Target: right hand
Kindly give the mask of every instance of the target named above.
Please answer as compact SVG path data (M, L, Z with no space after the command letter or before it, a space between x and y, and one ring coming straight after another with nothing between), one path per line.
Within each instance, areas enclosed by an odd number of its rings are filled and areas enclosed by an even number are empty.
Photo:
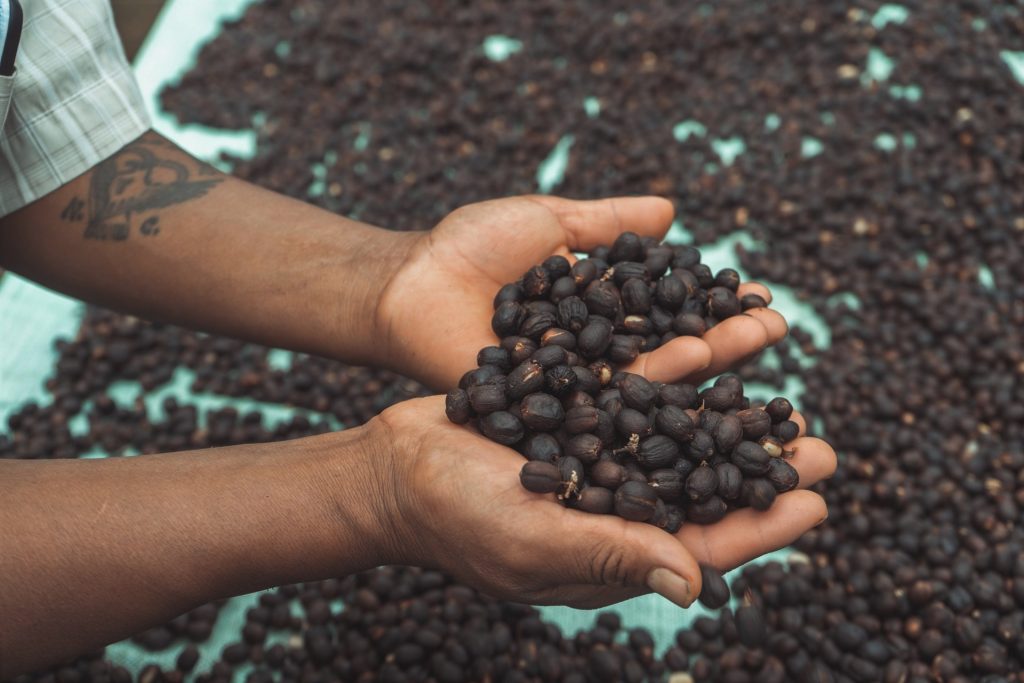
M375 306L377 365L384 365L444 392L454 386L465 371L474 367L478 350L499 341L490 328L495 294L502 285L514 281L532 266L557 253L573 261L573 251L588 251L600 244L611 244L625 230L662 240L673 222L673 207L667 200L655 197L620 197L586 202L536 195L492 200L468 205L453 212L428 233L389 235L389 242L374 251L390 260L378 269L389 276L377 278L386 284ZM787 325L779 313L769 308L755 308L721 322L702 337L683 336L639 357L628 370L653 380L697 383L719 374L786 336ZM771 303L771 295L763 285L751 282L741 284L738 294L757 293ZM396 254L405 258L395 264Z
M723 521L708 527L685 523L676 537L650 525L568 509L557 502L554 496L529 493L520 485L519 472L525 460L514 450L497 444L471 430L448 422L442 397L436 396L398 403L367 424L374 443L389 445L377 463L387 468L380 494L385 504L387 561L440 569L494 597L533 604L564 604L581 608L596 608L654 591L687 608L702 588L698 563L708 563L724 571L790 543L827 517L823 498L810 491L797 490L781 495L767 513L747 509L730 512ZM801 488L831 475L837 463L833 450L822 440L801 436L787 446L797 452L790 463L799 470Z

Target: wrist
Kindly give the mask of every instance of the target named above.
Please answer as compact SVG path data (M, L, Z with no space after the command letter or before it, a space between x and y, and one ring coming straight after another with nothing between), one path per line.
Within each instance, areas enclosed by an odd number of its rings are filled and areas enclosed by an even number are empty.
M349 362L380 367L394 368L391 335L391 315L385 310L388 293L418 241L424 236L420 233L392 231L361 224L341 233L338 263L334 271L338 284L330 289L337 293L346 292L352 293L342 302L341 313L335 320L332 336L340 345L334 355ZM325 302L324 310L338 310L339 300Z
M320 549L328 576L341 576L398 561L397 550L401 544L396 538L397 518L394 497L396 471L394 453L390 443L372 422L366 425L309 439L313 462L305 487L310 501L314 501L314 546Z

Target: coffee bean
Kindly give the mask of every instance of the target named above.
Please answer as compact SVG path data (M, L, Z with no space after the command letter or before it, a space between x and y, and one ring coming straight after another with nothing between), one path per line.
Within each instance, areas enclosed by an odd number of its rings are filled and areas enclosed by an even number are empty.
M703 606L709 609L716 610L724 607L730 597L730 591L721 573L709 565L701 564L700 567L702 587L698 599Z
M599 437L593 434L586 433L574 436L569 440L565 450L566 454L578 459L583 463L592 464L598 461L603 445Z
M649 473L648 478L648 482L662 500L668 503L681 502L684 492L684 485L686 480L676 469L664 468L662 469L657 469Z
M767 301L759 295L755 294L747 294L740 298L740 302L741 310L744 311L757 308L766 308L768 305Z
M517 302L513 301L504 301L496 308L492 318L492 330L500 337L518 334L520 327L527 317L525 308Z
M589 315L586 305L580 297L574 295L563 298L558 302L557 313L557 322L559 327L578 335L585 327L587 323Z
M685 409L694 407L697 404L698 396L697 388L689 384L663 384L658 391L658 405L662 407L670 405Z
M480 350L477 357L477 366L494 365L506 371L511 368L511 363L508 351L500 347L494 346L489 346Z
M744 440L756 442L761 438L769 434L771 427L771 419L766 410L756 409L750 409L742 410L736 413L736 417L739 418L742 424L742 436Z
M783 457L785 453L784 445L781 439L775 436L767 435L758 440L758 444L768 453L770 457L776 458Z
M699 393L699 399L706 410L719 412L724 411L732 407L737 398L736 394L729 388L724 386L712 386Z
M576 376L576 383L573 388L589 395L595 395L601 390L601 380L590 368L577 365L573 365L571 369Z
M616 491L614 501L615 512L622 518L632 521L645 521L651 518L655 511L656 505L659 500L656 491L648 484L634 481L628 481L620 486Z
M562 486L562 478L558 467L551 463L540 461L530 461L525 463L520 473L520 480L524 488L535 493L551 493L556 491Z
M608 460L601 460L595 463L589 472L589 479L596 486L614 490L616 489L626 481L627 475L626 469L614 461Z
M664 522L661 526L667 533L676 534L682 527L685 520L685 513L683 508L679 505L671 504L667 504Z
M688 294L685 284L677 278L670 276L663 276L657 280L654 293L654 298L658 305L662 307L667 311L671 313L679 310L686 299Z
M516 336L511 336L501 339L500 347L508 352L511 366L516 366L531 358L538 348L538 344L529 338Z
M775 436L778 436L785 444L795 439L799 436L799 425L793 421L785 420L773 426L772 430Z
M581 511L597 514L611 514L614 510L614 493L610 489L592 485L584 488L575 504Z
M741 643L747 647L752 648L761 647L764 643L766 635L766 626L762 615L759 609L753 605L746 602L737 608L735 616L737 631Z
M625 231L617 237L610 247L608 253L608 262L614 265L622 261L640 261L643 257L644 249L640 239L635 232Z
M624 378L618 383L617 387L626 406L641 412L647 412L652 408L659 392L650 381L639 375L626 373Z
M579 489L584 481L586 471L583 462L577 457L570 455L565 455L558 459L556 464L559 469L563 483L572 485L571 488Z
M505 389L501 386L493 384L470 386L467 392L470 404L474 413L482 417L500 410L505 410L508 406L508 401L505 394Z
M524 275L522 285L524 293L529 297L537 297L544 296L550 289L552 280L551 273L541 265L530 268Z
M529 338L539 343L543 335L551 329L557 326L557 317L553 312L545 311L529 314L521 323L518 330L518 335ZM563 357L559 362L565 362Z
M624 365L630 364L639 356L641 343L638 337L631 335L623 335L613 334L605 352L609 360L615 364Z
M644 263L632 261L619 261L614 264L613 270L613 280L620 288L626 283L631 280L637 280L643 283L649 282L651 278L650 273Z
M705 465L697 468L686 478L685 491L690 500L695 501L702 501L706 500L716 493L718 485L718 479L714 469Z
M548 295L552 302L558 303L565 298L570 296L574 296L576 292L576 284L573 278L568 276L565 276L553 279Z
M493 301L493 307L498 308L503 303L507 301L518 303L523 301L526 297L525 293L520 285L516 283L509 283L501 287L498 291Z
M199 660L199 652L197 647L193 644L187 644L179 654L176 660L176 666L177 670L183 673L190 673L195 667Z
M689 416L678 406L669 404L659 409L655 417L655 426L660 433L671 438L677 442L683 444L688 442L693 438L695 426Z
M740 277L737 271L731 268L723 268L716 273L714 279L714 283L716 287L722 287L736 293L740 283Z
M694 430L692 437L685 448L685 454L690 460L696 463L710 459L715 453L715 446L713 438L710 434L701 429Z
M643 279L632 279L626 281L622 284L620 292L623 304L623 311L628 315L632 315L645 316L651 310L652 302L652 297L649 285Z
M754 476L764 475L768 472L772 458L764 448L755 442L743 441L737 445L730 458L731 462L737 466L745 475Z
M583 299L591 315L602 317L609 320L614 320L618 315L621 309L621 298L620 293L613 283L605 281L594 281L588 285L584 292Z
M679 457L680 453L679 446L671 438L661 435L654 435L641 440L636 455L637 460L644 469L653 470L671 467Z
M741 311L741 305L734 291L723 287L716 286L708 290L708 310L711 315L720 320L722 320L738 315Z
M531 360L518 365L510 371L507 377L507 392L509 399L518 400L529 394L539 391L543 388L545 379L543 366Z
M580 353L584 358L595 359L605 353L612 341L613 325L605 318L594 316L577 335L577 345Z
M565 427L567 432L573 435L593 432L598 427L599 417L599 409L593 406L577 406L567 411L565 415Z
M545 371L545 390L551 394L558 396L564 396L575 390L579 382L579 378L576 368L562 364L553 367ZM596 387L592 387L592 391L596 389ZM579 370L586 370L584 367Z
M555 462L562 454L561 446L558 440L550 434L542 433L538 433L529 437L521 444L520 448L524 456L531 460L536 460L546 462Z
M594 260L585 258L577 261L571 268L570 274L574 279L578 288L584 289L589 283L598 277L600 270Z
M652 426L647 415L630 408L622 408L615 414L613 418L616 429L621 436L628 438L634 435L641 437L646 436L650 434Z
M748 478L743 481L740 490L740 497L746 504L756 510L763 511L768 509L775 500L777 494L776 489L769 480L762 478Z
M693 503L686 508L687 520L691 521L698 524L713 524L721 520L726 514L728 510L726 504L721 498L716 495L709 496L709 498Z
M737 466L729 462L726 462L715 465L714 469L717 479L717 488L715 493L724 500L731 501L739 497L743 478L743 474Z
M549 432L557 430L562 424L565 418L565 414L561 402L554 396L544 393L536 393L525 396L520 405L520 413L523 424L531 430L543 432Z
M721 419L716 427L712 430L713 436L717 450L721 453L726 454L732 451L740 442L744 435L744 427L743 423L739 417L735 415L725 415Z
M506 411L496 411L480 419L478 424L481 432L488 438L502 445L511 446L519 442L524 436L523 424L518 418Z
M462 389L454 389L446 394L446 414L449 420L456 424L466 424L471 419L473 414L467 392Z
M540 337L540 342L542 347L555 346L570 351L575 350L577 343L575 335L568 331L560 328L553 327L546 330ZM569 363L567 353L565 363Z
M769 464L769 468L765 476L778 493L782 493L796 488L799 482L799 472L787 462L780 458L772 458Z
M543 346L533 353L530 360L545 370L566 364L567 360L567 354L564 348L557 345L551 346Z
M769 416L773 423L777 424L789 419L793 411L793 406L788 400L782 397L777 397L769 401L764 410Z

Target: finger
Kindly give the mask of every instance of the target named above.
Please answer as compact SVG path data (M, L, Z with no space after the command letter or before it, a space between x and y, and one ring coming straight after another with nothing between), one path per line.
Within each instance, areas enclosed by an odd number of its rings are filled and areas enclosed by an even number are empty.
M700 570L692 555L672 536L653 526L624 520L610 515L597 515L566 509L558 518L546 517L541 545L548 546L539 550L528 562L539 566L521 568L536 578L546 578L554 584L583 584L604 588L629 588L653 591L684 607L689 606L700 592ZM551 562L552 557L564 558L568 561Z
M705 341L696 337L678 337L653 351L642 354L631 364L624 369L628 372L642 375L650 380L669 383L679 381L705 368L710 364L712 357L712 350Z
M785 319L781 314L774 310L766 308L757 308L748 310L743 314L754 318L763 324L767 331L767 345L772 345L783 339L788 332L788 324Z
M836 453L828 443L815 437L800 437L786 445L787 449L792 450L793 454L787 462L799 472L799 488L807 488L824 479L830 478L834 474L837 464Z
M769 304L772 302L772 296L770 290L763 284L751 281L740 284L737 291L737 296L741 298L748 294L756 294L760 296Z
M809 491L797 490L780 495L767 511L761 512L748 508L732 511L720 522L710 525L685 524L677 536L700 563L709 564L722 571L728 571L756 557L789 545L805 532L824 521L827 516L826 504L821 496Z
M569 587L574 590L579 590L579 598L567 603L569 607L580 609L597 609L649 594L650 590L638 588L626 588L607 595L600 589L595 590L591 585L589 593L585 588Z
M640 235L662 239L670 227L674 214L672 203L660 197L620 197L582 201L544 195L531 195L528 199L545 207L554 214L565 232L570 249L587 251L601 244L611 244L621 232L632 231Z
M739 315L726 319L706 332L702 338L710 347L712 355L710 364L687 380L696 383L702 382L706 379L721 374L749 355L756 353L767 345L768 333L764 325L755 317Z
M574 265L579 259L570 250L563 246L560 246L555 252L556 255L560 255L566 258L570 264L570 265Z
M643 595L649 594L651 591L645 587L617 587L595 586L591 584L561 585L541 591L532 596L530 602L537 605L555 604L564 605L577 609L596 609L608 606Z

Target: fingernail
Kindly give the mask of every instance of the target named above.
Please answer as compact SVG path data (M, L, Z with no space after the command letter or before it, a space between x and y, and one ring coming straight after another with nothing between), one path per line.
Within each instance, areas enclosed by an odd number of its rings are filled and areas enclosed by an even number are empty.
M648 588L677 604L683 607L689 607L693 602L696 596L692 595L692 586L687 580L675 573L665 568L655 568L648 574L646 582Z
M818 522L814 526L818 526L824 523L828 518L828 513L826 512L824 516L818 520Z

